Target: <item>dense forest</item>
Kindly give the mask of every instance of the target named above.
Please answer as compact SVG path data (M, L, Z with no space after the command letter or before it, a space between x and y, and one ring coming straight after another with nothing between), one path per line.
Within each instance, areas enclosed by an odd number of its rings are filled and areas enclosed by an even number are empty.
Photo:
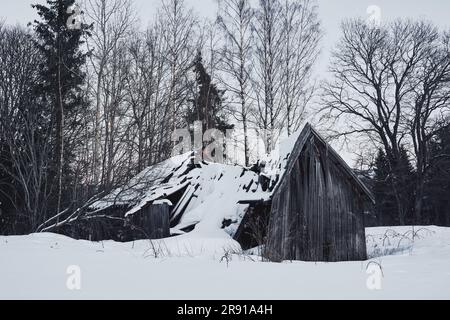
M271 153L282 135L290 135L302 127L307 118L313 119L330 140L361 143L358 170L372 190L377 201L367 214L370 225L434 224L450 225L450 33L442 31L429 21L395 20L382 25L359 19L343 21L341 31L342 37L333 50L328 76L321 80L314 72L321 47L322 32L316 0L218 0L217 17L210 20L201 18L182 0L162 0L154 19L143 29L132 0L48 0L45 5L33 5L37 18L27 26L9 25L0 21L0 234L20 234L38 231L44 223L86 208L86 204L124 183L148 166L161 162L171 156L174 143L172 134L176 128L190 128L195 121L201 121L204 129L234 129L233 142L240 156L228 156L226 161L250 167L258 158L253 132L265 141L263 152Z

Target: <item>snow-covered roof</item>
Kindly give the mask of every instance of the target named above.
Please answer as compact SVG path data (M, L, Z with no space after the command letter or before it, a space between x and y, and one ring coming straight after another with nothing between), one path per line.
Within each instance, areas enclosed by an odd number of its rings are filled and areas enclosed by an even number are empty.
M302 130L297 132L279 144L278 148L261 159L253 170L236 165L202 162L194 164L194 158L192 153L183 154L172 158L148 168L135 177L126 185L115 190L99 201L93 204L90 208L97 211L115 207L124 208L126 217L135 214L148 205L165 203L172 206L171 219L172 233L183 233L184 229L195 226L195 231L206 233L223 228L224 220L231 221L231 225L224 229L233 237L247 210L250 202L267 201L277 189L295 158L302 149L301 144L311 133L322 139L309 124ZM370 193L340 157L330 148L332 153L365 192Z
M170 180L174 177L180 177L187 169L191 155L188 153L171 158L160 163L149 167L145 169L124 186L116 189L102 199L91 206L92 210L101 210L116 206L133 207L146 198L154 200L159 199L166 194L170 194L176 192L178 188L182 187L186 181L177 181L177 184Z
M221 229L224 219L233 222L225 229L229 234L233 235L246 212L249 204L239 204L244 201L264 201L270 199L270 192L264 191L260 183L260 178L258 174L241 166L202 162L197 164L193 164L193 155L188 153L168 160L146 169L134 178L126 185L113 191L113 192L91 206L91 209L97 211L119 206L126 209L125 216L133 215L149 204L156 204L167 203L173 206L171 218L171 222L176 224L171 233L182 233L182 229L195 225L196 232L200 230L206 231ZM177 193L177 202L171 202L170 198Z

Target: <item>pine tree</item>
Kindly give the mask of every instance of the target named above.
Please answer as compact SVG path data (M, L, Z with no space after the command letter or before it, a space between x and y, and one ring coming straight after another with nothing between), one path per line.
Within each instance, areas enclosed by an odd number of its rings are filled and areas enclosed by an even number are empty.
M396 210L395 199L390 191L391 186L390 185L390 172L388 162L386 155L382 149L379 149L377 157L375 161L374 176L373 192L375 197L376 202L375 209L377 221L380 226L394 224L394 222L397 222L396 215Z
M203 63L203 58L200 50L199 50L193 63L193 68L196 78L196 85L198 89L192 102L192 106L187 112L186 117L186 121L189 125L196 121L201 121L203 125L203 130L216 129L222 131L233 128L233 126L227 123L224 112L224 108L223 104L224 100L224 91L217 88L216 84L213 83L211 77L206 70Z
M199 50L193 62L192 67L195 74L196 84L196 89L192 101L192 106L186 111L185 120L189 126L190 125L199 120L202 124L202 132L205 132L210 129L216 129L225 134L225 131L234 127L228 123L224 111L224 91L218 89L216 85L212 81L211 77L208 73L204 66L201 51ZM214 156L212 154L208 155L205 154L206 150L204 149L213 141L203 141L202 151L207 158ZM219 160L224 160L221 156ZM227 156L224 153L224 159ZM223 148L225 151L225 144Z
M43 102L49 105L52 111L52 118L55 124L54 131L54 149L53 170L56 181L55 185L56 193L56 211L61 211L63 187L71 184L66 181L69 177L70 163L73 156L72 152L80 142L68 137L67 131L74 132L76 127L80 125L78 116L81 110L87 106L82 92L85 81L85 74L83 70L87 53L82 50L84 36L89 36L89 31L91 27L73 20L79 18L75 9L75 0L47 0L47 5L36 4L32 6L38 13L40 20L35 20L33 26L38 39L36 43L44 59L40 67L42 82L39 89Z
M450 226L450 149L450 126L449 124L442 127L438 132L436 139L433 140L430 146L430 150L431 168L429 173L429 177L426 182L425 189L425 205L424 216L428 217L427 222L429 223L447 226Z
M388 159L384 150L379 149L375 162L373 190L376 202L375 209L378 225L397 225L402 223L399 213L398 206L398 202L392 190L394 183L402 189L398 192L402 206L407 209L407 217L412 215L414 169L409 159L406 149L403 146L400 151L400 159L393 169L390 165Z

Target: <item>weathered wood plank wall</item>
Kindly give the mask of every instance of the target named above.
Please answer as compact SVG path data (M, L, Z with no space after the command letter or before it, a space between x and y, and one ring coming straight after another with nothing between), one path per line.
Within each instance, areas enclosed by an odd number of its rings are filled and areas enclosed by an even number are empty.
M328 147L313 135L309 135L307 140L303 145L302 151L289 172L285 175L274 195L272 201L272 211L268 231L265 255L273 261L292 260L315 261L337 261L360 260L366 259L366 248L363 218L364 214L364 202L367 198L358 187L354 180L340 165L339 160L334 158L328 151Z
M170 205L163 203L161 204L155 204L147 206L138 213L133 216L133 220L134 228L136 228L138 233L140 232L143 234L139 237L142 239L159 239L166 238L170 236Z

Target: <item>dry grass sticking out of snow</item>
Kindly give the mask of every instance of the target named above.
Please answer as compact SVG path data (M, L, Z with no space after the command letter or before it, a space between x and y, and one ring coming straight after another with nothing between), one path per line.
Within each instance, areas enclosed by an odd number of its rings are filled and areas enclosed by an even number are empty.
M371 260L360 262L322 263L293 262L277 263L262 262L256 251L242 252L238 244L232 240L222 231L206 236L200 233L192 233L168 239L151 241L138 241L129 243L77 241L63 236L52 234L35 234L27 236L0 237L0 299L226 299L450 299L450 228L428 227L371 228L367 230L368 253ZM370 290L367 285L368 277L367 268L372 264L382 268L381 290ZM70 290L67 284L72 266L76 266L80 272L80 290Z

